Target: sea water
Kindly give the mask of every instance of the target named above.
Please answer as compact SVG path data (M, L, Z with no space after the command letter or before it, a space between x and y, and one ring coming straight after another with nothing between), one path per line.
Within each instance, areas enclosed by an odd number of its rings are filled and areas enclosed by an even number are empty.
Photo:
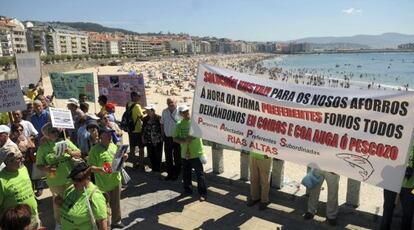
M387 53L339 53L329 54L325 53L319 54L306 54L284 55L263 61L263 65L268 68L277 67L289 72L294 73L308 74L323 76L331 78L343 79L348 78L355 83L368 85L373 83L396 88L404 87L414 88L414 52L389 52Z

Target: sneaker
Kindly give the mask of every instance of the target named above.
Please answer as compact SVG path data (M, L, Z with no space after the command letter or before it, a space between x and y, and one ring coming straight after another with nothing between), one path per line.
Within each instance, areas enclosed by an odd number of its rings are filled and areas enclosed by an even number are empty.
M314 214L310 213L311 212L306 212L303 217L304 217L305 220L313 219L314 218Z
M266 209L267 209L267 207L269 204L269 202L260 202L259 205L259 210L262 211Z
M125 226L120 220L119 222L112 224L111 223L111 228L124 228Z
M254 205L260 201L260 199L256 200L248 199L247 202L247 206L250 207L254 206Z
M337 225L336 218L332 219L327 218L328 224L332 226L336 226Z
M38 190L35 192L35 196L38 197L42 196L43 192L43 188L42 190Z
M206 200L207 196L205 195L200 195L199 200L201 202L207 201Z

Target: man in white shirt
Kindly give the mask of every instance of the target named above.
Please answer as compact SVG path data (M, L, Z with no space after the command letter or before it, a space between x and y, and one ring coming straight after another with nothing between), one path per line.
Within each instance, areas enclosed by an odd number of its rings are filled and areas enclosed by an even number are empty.
M176 101L171 98L167 98L167 108L162 111L161 122L164 139L164 149L167 167L168 176L164 179L169 180L177 180L180 174L181 170L181 164L180 145L173 141L173 135L175 127L176 122L181 119L181 118L177 109Z
M38 134L38 132L35 128L31 122L27 121L22 119L22 112L19 110L17 110L12 112L13 119L13 123L17 124L21 124L23 127L23 133L27 138L31 138L33 141Z

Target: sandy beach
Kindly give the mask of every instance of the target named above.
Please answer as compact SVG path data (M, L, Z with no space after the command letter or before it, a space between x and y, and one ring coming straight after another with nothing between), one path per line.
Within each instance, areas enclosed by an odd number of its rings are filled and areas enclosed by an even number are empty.
M135 71L144 75L146 90L147 103L156 104L158 115L166 106L166 99L169 97L175 98L179 105L182 104L192 105L193 89L198 63L202 62L221 67L247 73L256 74L265 73L263 69L254 69L255 63L271 56L262 54L254 55L227 55L199 56L187 58L172 58L148 62L130 62L126 63L121 66L98 66L90 68L75 70L70 72L93 72L96 80L97 74L120 74ZM306 172L306 166L296 164L289 162L285 162L284 178L282 192L298 196L303 196L306 190L304 186L299 184ZM361 188L360 204L358 210L374 214L381 214L383 200L381 188L362 183ZM240 151L224 150L224 172L218 176L234 180L240 179ZM347 185L347 178L341 175L339 194L339 205L343 205L346 201ZM204 148L209 160L205 168L205 172L212 172L212 164L211 147L205 146ZM49 77L44 75L44 87L47 95L51 95L52 91ZM325 202L327 199L327 192L325 181L321 193L320 200ZM124 107L116 107L116 114L118 120L124 111ZM275 80L281 80L295 83L296 79L295 77L285 79L273 76ZM58 107L65 107L65 100L56 100L54 104ZM97 111L100 109L98 104L90 103L90 111ZM179 81L172 86L172 81L165 81L165 78ZM125 133L123 142L127 144L127 136ZM45 73L50 67L46 66L43 69ZM95 92L98 92L98 87L95 83ZM312 77L312 81L317 80Z

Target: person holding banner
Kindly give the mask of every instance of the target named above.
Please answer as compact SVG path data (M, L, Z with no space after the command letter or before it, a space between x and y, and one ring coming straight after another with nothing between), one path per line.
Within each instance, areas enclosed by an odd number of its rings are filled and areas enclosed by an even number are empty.
M316 214L317 210L322 183L326 179L327 184L328 188L328 197L326 207L326 213L328 224L332 226L336 226L336 220L338 212L338 194L339 182L340 176L332 172L329 172L314 168L313 173L316 177L320 178L320 182L313 187L314 188L309 188L309 194L307 211L304 215L304 219L313 219L315 214Z
M93 146L89 152L88 163L91 167L93 173L94 172L96 184L101 191L107 194L109 201L112 215L111 218L111 227L116 228L122 228L125 226L121 221L120 195L121 193L121 172L117 171L112 171L111 165L113 161L118 148L112 141L112 136L113 130L107 127L100 127L99 131L99 135L100 139L99 143ZM128 154L123 154L124 161L128 158Z
M189 135L191 124L191 120L188 106L182 104L178 109L183 119L177 122L173 137L174 142L179 143L181 147L181 153L183 172L183 179L184 193L191 194L192 192L192 188L191 179L192 169L194 169L197 177L197 182L199 197L200 201L205 201L207 197L207 191L205 183L205 179L203 166L199 158L203 155L203 144L201 138L194 137Z
M107 220L108 216L106 199L103 194L91 181L91 169L84 161L75 166L70 173L68 177L72 180L73 184L65 190L63 196L56 197L55 201L60 207L62 227L63 230L68 229L92 229L105 230L109 229Z
M67 178L73 166L73 159L77 160L81 158L80 150L69 140L61 141L62 135L61 137L62 131L53 127L49 121L42 129L44 137L44 142L38 147L36 158L36 165L41 170L48 173L47 178L47 183L52 194L53 199L59 195L62 196L67 187L70 185L71 181ZM60 208L53 202L54 215L56 223L56 228L60 229Z
M413 171L414 163L414 147L412 147L411 153L408 164L403 181L401 190L399 194L399 201L401 202L402 210L402 220L400 229L404 230L407 229L411 229L413 216L414 212L414 175ZM397 194L398 193L384 189L384 194L383 215L380 228L382 230L390 230Z
M258 202L260 202L259 206L259 210L265 210L269 202L269 196L270 182L272 166L272 159L266 155L254 152L250 152L250 197L247 202L247 206L251 207Z

